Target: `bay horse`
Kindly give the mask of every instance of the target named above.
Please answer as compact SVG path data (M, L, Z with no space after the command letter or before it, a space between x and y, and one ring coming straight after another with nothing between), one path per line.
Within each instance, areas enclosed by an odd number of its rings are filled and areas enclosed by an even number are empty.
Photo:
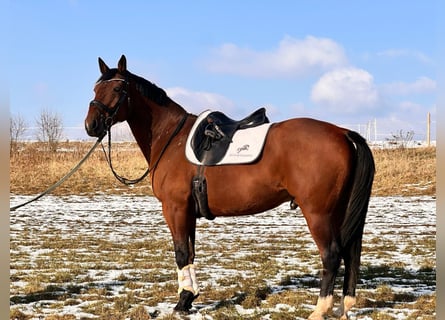
M333 307L334 282L343 259L345 269L342 299L336 315L342 319L348 319L348 312L356 302L356 285L359 271L363 232L375 170L373 155L364 138L357 133L326 122L308 118L295 118L271 124L261 156L253 164L208 166L203 169L207 181L208 205L214 217L250 215L270 210L287 201L294 207L299 206L319 251L323 267L319 295L316 306L308 319L322 319ZM185 155L185 147L188 134L197 118L171 99L164 90L147 80L128 71L126 59L123 54L116 68L109 68L102 59L98 58L101 75L94 87L95 97L90 103L85 122L85 128L89 136L104 137L111 126L126 120L150 168L151 187L154 195L162 204L162 212L172 236L178 273L179 300L174 310L180 312L189 312L199 291L194 262L195 254L195 234L197 214L191 188L191 182L197 171L197 166L188 161Z

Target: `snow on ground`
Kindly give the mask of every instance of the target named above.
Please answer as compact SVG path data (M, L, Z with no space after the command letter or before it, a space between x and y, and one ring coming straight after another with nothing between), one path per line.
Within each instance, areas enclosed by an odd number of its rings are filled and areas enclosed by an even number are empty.
M60 304L56 307L51 300L20 301L31 281L25 275L33 274L53 250L41 244L52 239L48 235L57 233L59 237L76 240L86 238L107 240L124 245L137 241L170 242L170 234L162 216L160 204L155 198L125 195L121 196L96 195L91 197L83 196L48 196L10 213L11 263L10 275L11 306L29 314L33 314L35 319L47 314L75 314L78 320L88 315L83 308L88 301L77 304ZM435 280L424 281L414 276L405 278L404 275L414 275L423 269L433 268L435 276L435 255L434 246L436 230L436 202L434 196L417 197L375 197L371 199L365 231L362 260L362 268L388 266L388 274L380 273L376 278L362 279L358 289L374 289L380 284L388 284L393 292L419 295L435 293ZM285 203L275 209L254 216L219 218L213 221L198 220L197 235L197 255L198 277L202 276L201 287L216 286L224 279L242 271L247 275L253 271L232 269L224 265L226 257L219 250L235 247L234 253L230 258L234 260L260 252L262 247L270 248L269 240L277 238L284 239L275 260L287 266L272 278L266 280L275 290L280 291L279 281L288 276L295 277L295 270L310 270L314 275L321 264L303 258L299 253L317 251L300 211L289 210L289 204ZM89 269L80 275L92 282L106 286L114 286L114 295L122 291L125 281L119 281L120 276L138 274L139 270L126 269L124 261L111 262L104 261L102 265L122 263L120 267L106 269L79 263L81 269ZM173 309L176 297L146 309L152 314L168 314ZM170 267L165 266L165 278L172 283L171 275L176 273L172 250L159 249L160 253L170 263ZM212 309L215 305L210 302L200 304L198 311L189 319L213 319L202 315L202 311ZM396 319L405 319L413 310L393 309L389 308L386 312ZM77 257L88 255L88 250L80 243L69 251ZM299 249L287 245L285 240L298 236L303 243ZM10 199L11 205L22 203L31 197L11 195ZM355 308L351 319L371 319ZM237 305L239 314L252 312ZM254 251L251 246L239 245L251 241L256 244ZM217 266L212 262L219 254L222 258ZM294 308L288 305L278 305L274 308ZM305 281L303 276L296 280L300 284ZM81 282L78 277L70 280L74 283ZM318 293L318 287L306 289ZM155 284L150 284L144 288L150 288ZM58 272L64 272L62 267Z

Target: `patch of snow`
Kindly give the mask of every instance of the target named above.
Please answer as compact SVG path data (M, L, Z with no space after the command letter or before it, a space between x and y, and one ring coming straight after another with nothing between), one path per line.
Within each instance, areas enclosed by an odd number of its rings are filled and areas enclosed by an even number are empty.
M25 236L28 241L15 245L10 255L26 257L24 261L11 261L11 275L17 278L16 282L13 277L10 286L11 294L18 294L28 283L19 277L26 272L32 273L36 271L20 269L26 261L32 268L37 259L50 253L52 249L40 247L43 235L47 241L55 230L62 237L68 239L88 236L123 244L146 240L170 240L170 233L162 215L162 206L154 197L103 195L89 196L54 196L50 195L10 213L10 234L12 242ZM435 251L415 246L420 240L435 241L436 225L436 198L428 196L412 197L371 197L364 237L364 252L361 265L390 266L396 262L403 265L403 270L413 273L412 279L399 279L395 281L393 275L377 277L368 281L369 286L390 283L392 292L422 294L434 294L435 283L425 284L416 280L415 274L429 261L435 266ZM319 266L302 258L301 252L318 252L309 232L305 220L300 211L290 210L287 202L274 209L257 215L232 218L218 218L211 222L203 219L198 219L196 241L196 263L199 274L207 275L206 280L200 281L202 288L207 285L216 286L220 280L241 273L246 277L254 275L251 270L236 270L206 263L212 258L218 258L220 246L237 247L237 240L256 243L257 252L253 252L247 247L239 247L230 258L236 260L257 253L268 246L266 235L270 237L277 235L284 239L298 235L304 243L301 248L286 246L284 241L276 256L270 257L285 267L273 278L264 280L276 290L280 291L279 281L287 276L295 277L294 269L306 268L315 272ZM126 269L124 264L118 267L111 263L109 270L90 269L87 273L94 283L106 284L112 288L112 294L118 296L124 290L124 281L117 281L121 275L141 274L141 270ZM51 306L53 301L42 300L35 302L15 304L23 313L47 315L56 312L60 314L74 314L78 317L92 316L81 310L84 304L58 307L55 311ZM164 301L153 307L146 307L146 311L159 316L170 314L176 304ZM401 309L381 309L397 319L404 319L413 311ZM214 306L210 303L200 307L189 319L213 319L199 311L211 310ZM11 205L22 203L33 196L10 195ZM355 309L350 319L371 319L360 310ZM371 247L387 245L389 249L383 254L374 254ZM239 314L251 314L255 310L245 309L236 304ZM297 285L317 279L309 275L305 281L303 273ZM294 306L278 304L275 309L288 310ZM76 254L89 254L85 248L80 247L75 250ZM174 258L170 270L165 271L175 275ZM312 292L318 292L317 288L304 288ZM173 258L173 251L164 253ZM364 287L368 280L362 279Z

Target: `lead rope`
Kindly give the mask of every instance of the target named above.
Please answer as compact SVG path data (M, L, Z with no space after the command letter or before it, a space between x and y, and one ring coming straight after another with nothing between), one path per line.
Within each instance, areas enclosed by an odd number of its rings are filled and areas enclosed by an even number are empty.
M116 173L112 165L111 160L111 131L109 126L108 131L108 135L109 153L107 158L105 150L102 143L102 148L106 156L107 161L115 177L121 182L127 185L131 185L139 182L147 176L149 172L155 170L163 154L173 139L179 132L183 126L189 114L186 113L169 139L166 144L161 151L160 155L154 165L152 169L148 168L144 174L140 178L136 179L128 179L123 177ZM10 206L10 211L14 211L19 208L24 206L39 199L45 195L51 192L59 186L66 180L75 172L79 169L79 168L89 157L98 145L104 139L105 134L98 138L96 142L93 146L80 162L74 167L64 176L61 179L46 190L37 196L21 204L11 207Z
M99 138L90 150L78 164L74 167L64 176L61 179L46 190L37 196L21 204L11 207L10 206L10 211L14 211L19 208L37 200L47 194L51 192L60 185L66 180L75 172L79 169L79 168L87 159L90 156L97 146L102 140L105 135L103 135L103 136Z
M189 114L187 112L179 123L175 130L169 138L167 142L162 149L158 158L151 169L149 166L146 171L142 175L142 176L136 179L129 179L122 176L117 173L114 168L112 164L111 155L111 127L109 126L107 130L108 134L108 156L105 150L105 148L102 143L102 149L104 153L110 168L113 174L117 180L126 185L133 185L143 180L150 172L154 173L154 171L159 163L163 155L167 148L170 144L173 139L179 132L182 128Z
M111 127L108 127L107 131L108 135L108 156L103 144L101 144L102 148L103 151L108 164L113 174L117 180L126 185L132 185L138 183L144 179L148 174L150 172L150 168L148 167L146 171L144 172L142 176L136 179L129 179L122 176L117 173L114 168L112 164L111 155Z

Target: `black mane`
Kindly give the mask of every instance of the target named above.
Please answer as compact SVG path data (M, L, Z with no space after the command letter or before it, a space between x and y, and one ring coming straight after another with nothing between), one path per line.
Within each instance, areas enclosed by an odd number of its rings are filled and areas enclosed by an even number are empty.
M130 79L131 80L135 81L136 88L140 94L149 99L160 105L165 106L172 101L171 100L163 89L158 87L151 82L143 78L133 74L129 73Z
M143 78L133 74L127 71L125 77L130 81L134 81L137 90L140 94L149 99L162 106L166 106L171 100L167 95L165 91L149 81ZM97 82L110 80L114 78L118 72L118 69L114 68L109 70L100 76Z

